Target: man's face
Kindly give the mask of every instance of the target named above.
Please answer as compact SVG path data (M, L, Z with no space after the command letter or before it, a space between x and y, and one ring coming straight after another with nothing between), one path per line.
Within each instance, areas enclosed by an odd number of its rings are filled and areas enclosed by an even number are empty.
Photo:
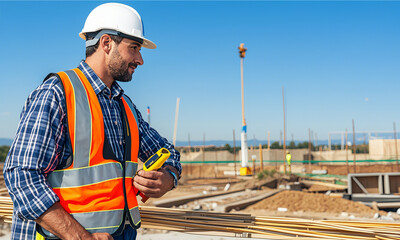
M140 52L141 48L140 44L136 41L125 38L118 45L114 43L114 47L112 49L110 61L108 66L110 73L114 80L123 82L127 82L131 81L133 73L138 65L143 65L143 60Z

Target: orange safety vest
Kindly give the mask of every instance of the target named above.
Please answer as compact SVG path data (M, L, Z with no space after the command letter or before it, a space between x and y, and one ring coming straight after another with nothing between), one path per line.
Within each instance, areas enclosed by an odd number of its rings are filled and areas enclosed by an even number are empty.
M124 162L118 161L113 152L110 144L105 136L103 114L97 97L90 83L80 69L75 69L57 73L64 87L66 102L69 139L72 147L72 158L67 165L55 170L47 177L53 191L57 194L64 209L69 213L88 231L92 233L99 232L106 232L116 236L123 232L127 219L132 227L139 228L141 222L136 195L133 185L133 178L137 170L137 160L139 145L139 137L136 112L131 101L127 98L122 97L121 106L125 144ZM46 238L56 237L38 225L38 232Z

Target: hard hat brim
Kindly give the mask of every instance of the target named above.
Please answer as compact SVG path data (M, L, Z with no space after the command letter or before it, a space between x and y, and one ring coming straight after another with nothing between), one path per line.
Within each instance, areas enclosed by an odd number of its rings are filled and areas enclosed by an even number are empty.
M142 47L150 49L156 49L157 47L155 43L148 39L140 37L136 37L142 39L143 41ZM82 31L82 32L79 33L79 37L83 38L82 39L87 41L85 34L86 33Z
M155 49L157 48L156 44L149 40L145 38L141 38L143 39L143 44L142 46L149 49Z

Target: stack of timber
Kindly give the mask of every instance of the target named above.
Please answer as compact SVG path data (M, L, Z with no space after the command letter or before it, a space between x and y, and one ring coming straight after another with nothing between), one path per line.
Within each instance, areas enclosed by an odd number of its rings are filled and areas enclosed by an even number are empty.
M199 234L231 236L242 237L254 237L258 238L286 240L287 239L358 239L369 240L378 239L387 240L400 239L400 223L348 221L318 221L294 218L272 217L257 217L247 214L238 214L207 212L193 211L154 207L146 207L142 206L140 209L142 220L142 227L146 228L185 232ZM11 222L12 208L12 203L10 197L0 197L0 216L7 222Z
M255 217L248 214L236 214L193 211L142 206L140 210L142 218L142 227L147 228L188 232L200 234L215 234L229 236L253 237L271 239L377 239L400 239L400 223L372 222L329 221L318 221L294 218L272 217Z

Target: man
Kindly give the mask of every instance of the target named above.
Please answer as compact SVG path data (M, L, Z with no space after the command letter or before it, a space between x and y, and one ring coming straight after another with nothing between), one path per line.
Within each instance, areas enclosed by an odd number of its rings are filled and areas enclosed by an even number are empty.
M86 42L86 60L81 62L76 69L49 75L41 85L31 93L23 109L16 136L5 163L4 170L5 181L14 205L12 232L12 239L35 239L39 232L47 238L56 237L63 239L136 239L136 228L140 227L140 218L136 196L137 190L149 197L160 197L175 187L181 173L180 154L163 138L143 120L140 113L123 91L116 81L129 82L137 66L144 64L140 51L142 47L154 49L157 45L143 37L143 25L139 14L132 8L123 4L107 3L99 6L90 13L80 35ZM137 168L137 159L144 161L162 147L166 148L172 153L160 171L140 171L135 175Z
M287 149L286 154L286 159L289 169L290 174L291 172L291 163L292 157L289 151Z

